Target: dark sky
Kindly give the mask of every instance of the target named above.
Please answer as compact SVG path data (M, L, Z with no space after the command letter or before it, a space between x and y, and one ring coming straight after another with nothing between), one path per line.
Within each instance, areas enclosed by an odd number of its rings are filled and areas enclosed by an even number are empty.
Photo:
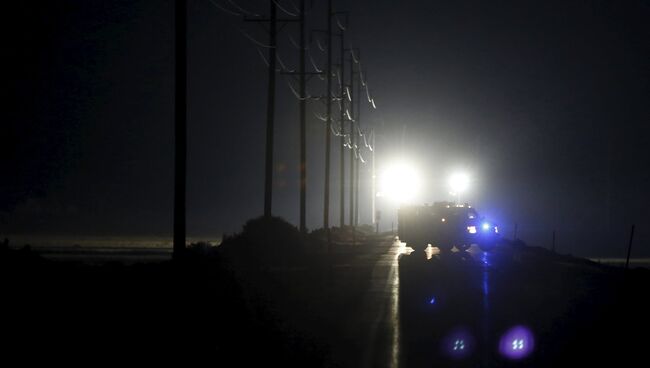
M474 180L468 199L509 234L517 221L521 237L536 245L549 246L552 229L557 229L560 250L586 255L621 255L631 223L636 223L640 254L650 254L650 149L650 45L650 6L647 1L366 1L334 1L335 9L351 11L346 39L359 48L377 110L365 104L360 115L363 126L377 128L378 168L398 156L413 159L425 174L421 202L450 199L444 184L451 169L468 169ZM168 235L171 231L173 195L173 1L74 1L16 2L3 11L4 101L1 143L0 234ZM239 29L266 43L264 29L219 10L208 0L190 0L189 29L189 76L188 231L190 236L213 236L238 230L245 220L262 213L264 132L266 105L266 70L255 46ZM298 223L298 104L286 84L286 77L278 77L274 213ZM310 111L324 111L320 102L311 102L308 126L308 225L311 229L322 225L323 154L324 126ZM279 53L287 65L297 66L297 51L290 45L288 35L298 38L295 25L288 25L281 31ZM316 1L308 19L310 28L325 28L325 1ZM269 3L262 0L237 1L244 8L265 15ZM332 192L331 223L338 223L338 190ZM308 88L312 94L324 93L324 83L314 77ZM369 222L368 192L361 202L361 222ZM333 183L338 183L338 147L332 155ZM311 48L315 61L322 67L325 57L313 43ZM383 226L390 228L390 207L379 201L385 212ZM213 1L233 10L226 0ZM281 4L291 10L290 0L281 0Z

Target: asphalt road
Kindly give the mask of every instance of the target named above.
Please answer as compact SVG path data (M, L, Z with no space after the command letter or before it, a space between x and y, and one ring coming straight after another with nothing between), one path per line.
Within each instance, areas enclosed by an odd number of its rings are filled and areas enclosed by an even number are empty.
M489 252L483 252L473 246L469 251L440 254L436 248L400 255L398 262L399 291L398 296L399 365L403 367L545 367L557 365L588 365L608 362L620 366L633 366L644 357L646 338L632 338L637 334L645 335L650 325L647 311L650 305L644 294L649 280L647 270L639 269L630 272L569 256L556 254L541 248L504 245Z
M361 352L360 367L378 367L395 368L399 366L400 348L399 288L399 258L405 250L404 243L388 238L383 240L379 246L374 248L376 255L365 257L373 260L374 265L370 274L370 283L364 294L361 310L365 311L358 317L359 329L365 331L365 336L362 341L366 342Z
M380 240L366 252L351 254L345 266L354 268L371 267L370 281L362 299L361 312L347 318L347 324L352 323L344 332L339 341L331 342L336 360L346 366L377 367L395 368L400 367L455 366L466 364L474 366L482 360L490 360L494 356L488 351L479 351L478 340L494 339L490 324L490 277L496 264L489 259L496 257L473 248L466 252L440 253L437 248L428 247L426 251L416 252L405 243L388 237ZM463 351L455 354L453 347L461 338ZM362 342L354 347L344 342L354 340ZM334 269L341 268L342 264L335 264ZM481 336L473 336L475 330Z
M398 262L400 282L399 284L401 337L400 342L401 366L473 366L493 366L496 354L487 347L496 347L498 338L496 332L495 310L500 307L494 296L499 294L494 288L494 274L497 263L495 254L481 251L473 247L467 252L456 252L441 254L438 249L429 247L426 251L414 252L401 255ZM513 316L510 322L513 326L517 325ZM533 341L524 341L525 347Z

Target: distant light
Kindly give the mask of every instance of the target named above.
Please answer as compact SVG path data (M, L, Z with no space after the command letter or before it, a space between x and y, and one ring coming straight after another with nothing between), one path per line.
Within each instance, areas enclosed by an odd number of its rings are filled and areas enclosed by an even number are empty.
M434 304L436 303L436 298L434 297L432 297L429 302L429 304L433 305Z
M477 232L476 227L474 226L467 226L467 229L470 234L476 234Z
M532 333L529 329L523 326L515 326L508 330L501 338L499 348L500 353L507 358L515 360L524 358L532 353L534 346L534 341Z
M484 230L488 230L490 228L490 224L488 223L483 223L482 225L482 229Z
M469 176L465 173L455 173L450 176L449 181L449 185L453 193L459 194L465 191L469 186L470 181Z
M409 202L416 196L420 188L420 178L418 173L413 166L405 162L397 162L388 167L388 168L383 174L381 184L381 190L382 196L388 197L393 200L399 203Z
M441 221L444 222L447 220L444 218L442 218Z
M495 233L499 233L498 228L497 226L494 226L494 229Z
M464 340L462 339L457 339L454 344L453 350L464 350L465 346Z

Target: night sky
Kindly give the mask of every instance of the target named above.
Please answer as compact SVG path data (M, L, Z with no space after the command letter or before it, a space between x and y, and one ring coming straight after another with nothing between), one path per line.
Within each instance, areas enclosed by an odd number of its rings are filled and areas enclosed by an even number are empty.
M646 1L363 1L334 1L335 10L350 10L350 23L345 36L352 46L361 48L361 59L377 109L362 103L361 125L377 129L377 168L397 157L409 158L422 170L425 181L418 203L451 199L445 186L449 172L466 169L474 179L467 199L511 236L514 222L518 223L520 237L535 245L550 246L552 229L557 230L559 251L583 255L623 255L630 225L637 224L637 255L650 255L650 42L650 4ZM4 109L0 143L0 234L110 235L171 235L173 195L173 57L173 1L67 1L15 2L3 10ZM188 157L188 236L211 237L239 230L245 220L262 214L267 71L256 47L240 30L266 44L265 30L218 9L210 0L189 0ZM287 77L278 77L273 213L298 224L298 104L286 83ZM308 103L308 228L322 227L324 140L324 124L311 113L325 111L321 102ZM297 67L297 52L287 36L298 38L297 26L289 24L280 32L278 53L288 66ZM333 146L331 224L338 224L338 145ZM308 16L308 28L325 28L325 1L316 1ZM237 0L243 8L266 15L268 0ZM389 229L393 207L379 199L383 229ZM361 223L370 222L368 190L361 201ZM314 77L307 86L311 94L323 94L325 83ZM313 42L310 50L318 66L324 66L325 56ZM292 10L290 0L281 0L280 5ZM367 186L368 164L361 177ZM232 10L227 0L213 0Z

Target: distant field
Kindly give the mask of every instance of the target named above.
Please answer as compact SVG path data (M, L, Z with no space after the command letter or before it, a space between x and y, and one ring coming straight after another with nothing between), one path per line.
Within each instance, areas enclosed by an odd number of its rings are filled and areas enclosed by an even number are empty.
M19 248L27 244L36 249L41 248L55 248L59 247L64 248L74 247L93 248L172 248L172 237L160 236L56 236L34 235L12 235L7 237L10 241L11 248ZM187 243L201 242L205 241L215 245L221 243L221 236L203 236L199 237L188 237Z
M91 264L111 262L118 262L129 264L143 262L155 262L171 259L172 245L172 237L111 237L89 236L72 237L68 236L10 236L10 248L18 249L30 244L31 249L49 259L71 261L78 261ZM188 239L188 244L199 242L207 242L217 246L221 241L221 237L197 237Z
M615 266L619 266L624 267L626 262L626 258L588 258L592 261L604 264ZM650 258L630 258L630 267L635 267L650 268Z

